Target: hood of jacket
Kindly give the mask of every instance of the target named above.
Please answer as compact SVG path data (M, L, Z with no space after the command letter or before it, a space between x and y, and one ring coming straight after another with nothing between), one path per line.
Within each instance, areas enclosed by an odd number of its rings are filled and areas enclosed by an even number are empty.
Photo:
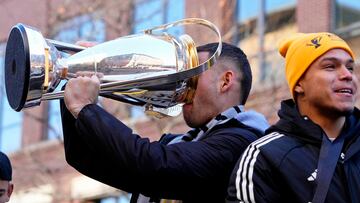
M285 135L295 137L307 143L311 143L321 145L322 141L322 136L325 134L321 127L315 123L309 118L305 116L300 115L296 105L292 99L281 101L281 107L278 113L280 120L274 125L269 128L266 132L266 134L276 131L285 134ZM345 127L342 131L345 135L347 140L352 139L356 133L360 131L360 113L358 109L354 108L353 112L346 117Z
M253 110L248 110L250 111L243 111L236 115L235 119L248 126L253 128L258 131L262 134L264 134L266 129L270 126L269 125L265 117L261 114Z

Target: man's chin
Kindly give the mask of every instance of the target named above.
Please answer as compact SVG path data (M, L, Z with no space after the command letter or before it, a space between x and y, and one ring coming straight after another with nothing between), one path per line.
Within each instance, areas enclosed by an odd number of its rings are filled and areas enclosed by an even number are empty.
M189 126L191 128L195 128L195 126L190 119L185 116L185 113L184 115L184 120L188 127Z
M185 113L184 111L183 116L184 120L187 125L188 126L192 128L195 128L200 126L198 125L197 125L195 121L192 120L191 114L185 114Z
M349 107L345 107L337 109L335 112L332 112L339 116L346 116L351 115L354 110L355 107L353 106L347 106Z
M343 110L342 112L343 116L346 116L351 115L354 110L354 107L350 108L348 108Z

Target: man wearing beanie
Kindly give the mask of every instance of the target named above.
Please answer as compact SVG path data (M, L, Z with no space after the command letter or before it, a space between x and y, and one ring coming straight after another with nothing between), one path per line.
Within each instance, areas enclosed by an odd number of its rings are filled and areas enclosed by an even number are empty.
M357 79L354 73L354 54L346 42L335 35L330 33L312 33L308 34L298 33L283 41L280 46L279 51L286 61L286 78L291 92L292 98L281 103L281 108L278 113L280 120L266 131L266 136L252 143L246 150L238 162L233 172L228 190L228 202L258 202L311 203L333 202L339 203L360 202L360 111L354 106L357 90Z
M6 154L5 154L2 152L0 152L0 203L4 203L9 201L11 195L13 190L13 184L11 183L12 177L12 169L10 161Z

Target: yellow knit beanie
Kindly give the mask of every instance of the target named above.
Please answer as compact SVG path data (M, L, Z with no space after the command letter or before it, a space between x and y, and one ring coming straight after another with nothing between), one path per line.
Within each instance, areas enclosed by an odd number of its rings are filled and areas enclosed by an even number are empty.
M324 33L296 33L280 42L279 51L281 55L285 58L286 73L286 77L293 99L294 97L294 90L295 86L300 78L305 72L310 65L318 58L329 50L337 48L343 49L349 53L353 59L355 58L352 51L346 42L337 36L331 33L322 32Z

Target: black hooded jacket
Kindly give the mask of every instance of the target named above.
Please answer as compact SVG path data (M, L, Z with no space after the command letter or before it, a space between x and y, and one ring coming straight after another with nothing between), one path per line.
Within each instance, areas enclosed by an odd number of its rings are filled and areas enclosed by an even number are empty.
M247 149L238 162L232 174L228 191L228 202L277 202L307 203L312 201L317 185L317 170L319 157L323 136L327 136L321 128L321 127L314 123L308 118L300 115L293 100L287 100L282 102L279 114L280 120L266 131L266 136L252 143ZM338 159L334 174L330 183L325 202L343 203L354 202L360 202L360 112L356 107L353 112L346 117L345 125L339 137L343 136L344 140L344 144L342 150L342 154Z
M81 173L87 176L114 187L132 193L140 193L153 199L165 198L170 199L178 199L188 203L193 202L225 202L226 190L231 172L239 156L250 143L262 135L267 126L265 119L250 112L240 112L245 115L243 119L231 119L226 123L216 126L207 132L203 139L195 142L183 142L165 146L165 142L151 142L146 138L142 138L134 133L130 128L100 107L94 104L87 105L81 111L76 120L66 108L63 101L61 101L62 122L64 135L64 142L65 154L67 162ZM173 138L174 134L166 134L162 140ZM257 126L252 126L244 121L251 121Z

